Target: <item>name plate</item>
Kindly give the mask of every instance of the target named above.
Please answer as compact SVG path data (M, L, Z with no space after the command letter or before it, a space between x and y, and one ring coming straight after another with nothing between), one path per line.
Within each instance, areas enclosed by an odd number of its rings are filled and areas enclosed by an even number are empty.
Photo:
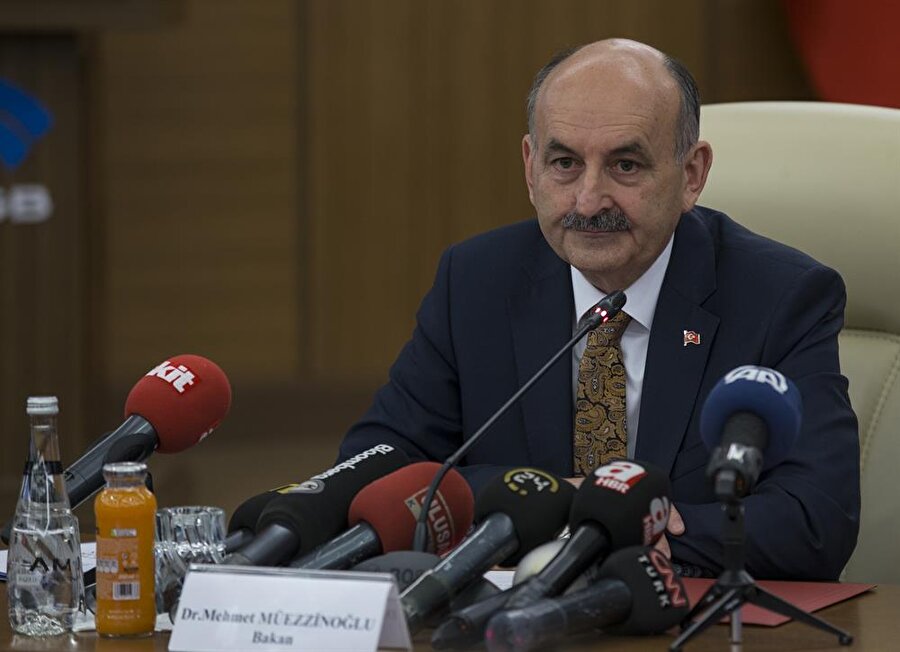
M191 565L185 580L168 649L174 652L240 651L373 652L380 647L412 650L411 641L393 575L386 573L341 572L217 565Z

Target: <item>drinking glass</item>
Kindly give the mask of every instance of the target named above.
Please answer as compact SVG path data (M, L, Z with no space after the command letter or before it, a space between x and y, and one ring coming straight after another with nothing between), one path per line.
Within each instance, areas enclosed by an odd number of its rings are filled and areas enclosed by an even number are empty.
M225 557L225 512L222 508L207 506L179 506L159 509L156 515L156 586L157 609L158 613L167 613L173 621L184 580L190 563L220 564Z

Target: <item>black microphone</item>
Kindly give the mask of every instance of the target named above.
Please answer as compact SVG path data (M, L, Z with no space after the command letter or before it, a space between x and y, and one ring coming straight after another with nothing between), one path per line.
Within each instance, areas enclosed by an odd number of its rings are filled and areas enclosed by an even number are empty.
M394 576L399 590L403 591L426 571L431 569L439 563L441 559L438 555L431 553L407 550L403 551L395 551L370 558L354 566L352 570L369 572L390 573Z
M425 572L435 567L441 560L440 556L430 553L405 550L392 552L368 559L353 567L354 571L389 573L393 575L400 591L404 590ZM488 580L482 578L470 584L453 598L447 607L448 610L460 609L471 604L482 601L500 593L500 589ZM426 622L426 626L431 627L436 626L439 618L446 614L439 609L434 616Z
M520 560L514 573L513 586L503 591L487 596L480 600L472 600L457 608L451 603L448 616L437 623L432 638L432 647L436 649L461 649L470 647L482 641L484 628L492 615L502 610L506 603L515 593L521 584L542 570L559 552L567 542L568 538L559 538L547 542L535 548ZM569 590L579 590L594 581L597 568L596 564L570 586ZM471 636L470 632L478 631L477 635Z
M480 523L477 529L433 569L425 572L400 595L410 631L414 633L422 627L426 619L448 603L452 598L494 565L513 565L533 548L557 535L565 526L574 488L566 482L547 472L531 468L516 468L499 475L486 485L476 500L475 509L476 522Z
M671 491L669 479L661 469L643 462L618 460L597 468L584 479L573 500L569 521L571 535L562 548L539 572L512 589L502 603L496 598L486 603L473 605L453 614L434 631L431 644L437 649L468 647L481 641L490 616L502 609L524 608L546 597L559 595L592 565L603 561L612 551L631 546L654 544L665 531L670 509Z
M545 599L527 607L498 613L489 622L485 638L489 652L525 652L540 649L566 635L598 628L613 634L651 634L660 633L678 624L688 614L688 603L686 591L667 558L660 551L647 547L630 547L612 553L600 570L601 579L588 588L561 597Z
M379 444L311 478L306 482L281 491L263 509L256 527L257 532L251 541L225 558L224 563L239 565L270 566L285 563L299 552L307 552L347 529L347 516L349 505L357 493L369 483L406 465L409 461L405 452L386 444Z
M518 390L470 437L463 443L459 449L447 458L431 485L424 501L425 507L417 523L414 541L414 549L421 551L427 549L427 529L425 521L425 515L434 498L436 487L449 469L456 465L494 423L513 405L563 356L587 333L591 330L615 317L626 303L625 291L617 290L608 295L594 306L582 325L568 342Z
M263 510L282 491L298 487L298 484L289 484L258 494L246 500L238 506L232 515L228 527L228 533L225 540L225 548L226 554L236 551L251 541L256 533L256 525Z
M802 403L800 394L795 385L778 371L765 367L746 365L730 371L713 387L702 408L700 424L701 438L712 453L707 469L707 476L713 481L715 494L720 500L731 501L741 498L751 491L763 469L772 468L786 457L798 437L802 416Z

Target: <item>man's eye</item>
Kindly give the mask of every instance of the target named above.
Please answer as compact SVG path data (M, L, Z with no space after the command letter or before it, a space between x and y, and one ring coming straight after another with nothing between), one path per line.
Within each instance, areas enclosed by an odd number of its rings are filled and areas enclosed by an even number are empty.
M561 170L573 170L576 166L576 162L574 158L568 157L563 157L555 159L553 162L552 160L552 165L557 168Z
M637 170L639 166L635 161L629 160L620 160L614 165L617 171L625 173L629 173L633 172Z

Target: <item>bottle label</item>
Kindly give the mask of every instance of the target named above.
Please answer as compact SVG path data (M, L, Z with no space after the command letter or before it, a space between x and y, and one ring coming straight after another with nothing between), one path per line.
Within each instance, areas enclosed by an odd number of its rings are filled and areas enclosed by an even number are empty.
M138 540L137 536L117 537L104 537L98 536L96 540L97 546L97 598L117 601L136 600L140 598L140 580L138 560Z
M13 575L14 581L20 587L29 589L33 589L41 587L43 574L31 571L27 568L18 568Z
M64 470L60 460L47 461L49 460L44 460L42 464L46 473L49 475L56 475L63 474ZM33 460L28 460L25 462L23 474L27 476L29 475L37 462Z

